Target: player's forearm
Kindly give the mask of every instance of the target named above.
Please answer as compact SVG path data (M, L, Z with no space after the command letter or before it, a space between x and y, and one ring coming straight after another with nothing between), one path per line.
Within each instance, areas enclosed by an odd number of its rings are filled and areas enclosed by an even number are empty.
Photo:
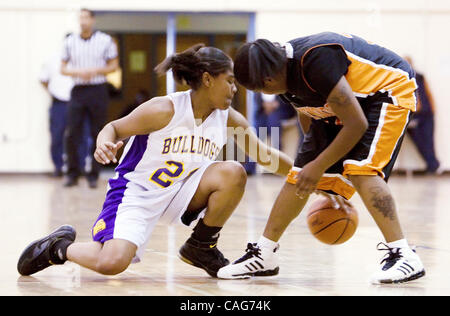
M357 144L368 128L368 121L364 114L359 103L355 97L352 90L345 77L343 76L333 89L327 99L327 103L331 109L341 121L343 126L335 138L331 143L314 161L317 167L324 171L333 165L343 157Z
M368 126L364 124L355 123L355 124L344 126L329 146L315 159L315 163L324 171L333 165L348 153L358 142L364 134Z
M233 135L235 141L238 146L246 155L269 171L283 176L287 175L293 164L292 158L272 147L268 147L265 143L261 141L251 128L247 120L239 113L231 108L230 112L228 126L232 128L232 132L229 136Z
M264 144L260 143L258 147L258 153L257 157L253 158L255 160L262 166L269 171L273 173L277 174L281 176L287 176L294 163L292 159L286 154L272 147L265 146Z
M286 154L280 151L276 151L278 152L278 156L279 166L275 173L281 176L287 176L292 167L294 163L294 161Z

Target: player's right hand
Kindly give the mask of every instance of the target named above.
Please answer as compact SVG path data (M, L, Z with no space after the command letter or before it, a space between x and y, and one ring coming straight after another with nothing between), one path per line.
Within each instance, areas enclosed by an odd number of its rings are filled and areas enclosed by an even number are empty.
M334 209L341 209L347 212L348 213L350 213L350 209L353 207L351 203L343 197L339 195L330 194L321 190L316 190L315 193L326 197L330 200L332 204Z
M104 165L109 164L112 160L113 164L117 162L116 155L118 150L123 146L123 143L124 142L120 141L115 144L112 142L105 142L97 145L97 147L94 153L94 157L96 161Z

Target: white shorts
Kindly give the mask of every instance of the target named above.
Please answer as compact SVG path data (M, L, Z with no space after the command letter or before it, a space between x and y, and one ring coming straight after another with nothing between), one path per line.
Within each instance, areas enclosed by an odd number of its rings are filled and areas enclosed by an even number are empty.
M140 261L150 238L152 232L158 222L170 225L181 224L181 217L184 213L197 189L201 179L204 173L209 166L216 162L216 161L205 164L183 181L175 183L167 188L159 190L145 190L141 187L129 181L122 187L108 191L102 211L95 223L92 229L93 240L103 243L112 239L123 239L129 241L137 246L136 256L133 260L133 263ZM200 214L199 219L204 215Z

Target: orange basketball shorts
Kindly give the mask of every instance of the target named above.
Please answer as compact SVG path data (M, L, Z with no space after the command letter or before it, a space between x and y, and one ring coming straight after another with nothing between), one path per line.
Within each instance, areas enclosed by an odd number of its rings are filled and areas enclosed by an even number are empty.
M348 199L354 194L355 190L347 175L378 175L387 181L396 160L412 111L386 102L372 102L362 107L369 124L367 130L361 139L350 152L327 170L319 182L317 189L340 195ZM305 134L303 143L296 158L294 165L287 178L288 183L296 184L296 176L303 166L312 161L332 142L342 127L334 124L334 120L313 120L309 131Z

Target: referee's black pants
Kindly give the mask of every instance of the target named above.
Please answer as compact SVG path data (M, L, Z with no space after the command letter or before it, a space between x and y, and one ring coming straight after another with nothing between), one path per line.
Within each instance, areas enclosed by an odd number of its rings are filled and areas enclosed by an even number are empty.
M88 179L95 180L98 178L101 165L92 157L96 147L95 143L98 134L103 127L106 121L107 110L109 98L106 84L98 85L78 85L73 88L71 94L71 99L69 103L67 114L67 124L65 132L65 146L67 157L68 177L76 178L81 174L80 169L78 153L78 147L82 144L83 124L84 120L89 120L90 124L90 133L93 141L93 145L91 149L92 165L91 169L87 175Z

